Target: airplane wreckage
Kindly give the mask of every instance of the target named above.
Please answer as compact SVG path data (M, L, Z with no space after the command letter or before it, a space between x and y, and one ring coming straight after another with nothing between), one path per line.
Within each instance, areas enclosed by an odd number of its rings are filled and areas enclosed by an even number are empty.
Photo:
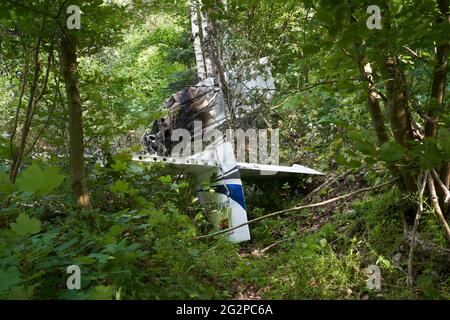
M252 177L269 177L273 179L280 179L287 175L322 175L317 171L300 165L284 166L265 163L249 163L240 157L236 160L236 146L245 149L245 135L243 142L235 144L233 135L222 133L232 126L244 129L248 129L250 115L257 113L260 105L268 103L275 94L275 85L267 58L262 58L255 62L244 64L227 72L223 61L230 60L222 50L211 50L219 47L218 43L225 42L217 34L217 23L211 22L198 0L190 3L192 31L199 83L174 94L165 104L167 116L155 122L151 131L144 135L143 142L147 153L143 155L134 155L133 160L146 163L164 162L170 170L177 172L181 171L190 174L196 182L199 202L209 211L208 219L218 230L224 230L245 224L248 220L242 182L241 178ZM250 240L249 226L245 225L225 233L230 242L238 243ZM191 144L194 140L194 154L191 154ZM213 140L203 148L206 140ZM207 189L203 186L205 182L210 185ZM180 131L189 135L178 135ZM216 52L222 52L221 58ZM180 136L184 141L180 145ZM183 153L178 149L182 145ZM249 75L242 75L244 71Z

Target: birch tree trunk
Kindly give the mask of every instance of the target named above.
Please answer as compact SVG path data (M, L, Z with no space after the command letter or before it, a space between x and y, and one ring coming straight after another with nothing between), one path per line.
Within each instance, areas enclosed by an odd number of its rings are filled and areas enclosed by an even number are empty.
M204 56L201 37L201 32L200 28L201 22L200 5L198 0L190 0L190 13L192 34L194 41L194 48L198 77L200 81L201 81L207 78L207 73Z
M207 77L214 77L215 72L212 60L214 53L215 48L213 48L212 42L210 38L209 29L212 28L207 14L203 12L200 7L201 28L202 36L202 45L204 57L206 73ZM200 6L201 8L201 1Z

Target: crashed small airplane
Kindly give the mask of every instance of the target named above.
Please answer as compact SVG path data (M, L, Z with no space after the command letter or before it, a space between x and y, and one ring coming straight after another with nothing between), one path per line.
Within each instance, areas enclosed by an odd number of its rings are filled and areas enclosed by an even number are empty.
M196 0L191 8L192 27L198 71L199 83L174 94L166 103L167 116L155 122L151 131L144 135L143 141L147 154L134 156L133 160L146 163L165 162L168 168L177 172L181 171L192 175L196 182L199 202L207 209L209 221L218 229L223 230L247 223L246 203L241 179L246 177L279 178L288 175L306 174L311 175L322 175L319 171L299 165L285 166L258 163L238 162L236 158L235 141L225 134L216 134L231 126L229 124L243 123L248 115L259 108L259 102L266 103L271 100L275 92L275 86L267 58L261 58L256 64L257 68L252 68L248 80L234 81L233 72L224 72L224 65L216 66L221 61L215 58L215 65L207 54L211 52L200 44L213 42L203 38L208 36L209 26L206 15L197 12L201 9ZM208 143L205 148L191 154L191 144L185 142L184 149L189 149L186 155L174 151L180 143L179 136L173 133L181 129L188 133L188 142L202 138L215 131L214 141ZM244 225L225 234L230 242L238 243L250 240L250 233L248 225ZM196 130L195 122L201 122L201 131ZM259 97L253 102L249 104L247 97ZM231 102L230 94L235 98ZM206 181L208 188L203 187ZM198 32L201 26L203 32Z

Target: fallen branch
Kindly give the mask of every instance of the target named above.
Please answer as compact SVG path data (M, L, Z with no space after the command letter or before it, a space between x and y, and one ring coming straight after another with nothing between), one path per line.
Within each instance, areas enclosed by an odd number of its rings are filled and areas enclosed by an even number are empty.
M247 222L228 229L222 230L215 232L202 236L197 237L194 239L200 239L214 236L226 233L250 224L269 218L284 214L289 212L302 210L303 209L318 207L326 205L333 202L349 198L361 193L377 189L382 188L391 184L400 178L396 178L384 183L371 187L363 188L348 194L333 198L322 202L305 205L283 210L268 214L254 219Z
M316 195L318 193L325 188L331 185L336 181L342 178L344 178L351 173L351 170L349 170L340 176L334 175L332 176L319 186L313 190L307 195L303 198L302 203L304 204L310 202Z
M426 171L420 174L418 179L419 193L419 204L416 215L415 219L412 233L408 263L407 276L406 281L409 286L412 286L413 282L412 271L412 264L413 256L415 248L416 241L416 234L419 223L423 210L423 197L426 186L429 173L430 172Z
M278 245L282 243L293 239L295 237L288 237L279 240L264 248L265 249L260 250L261 255L262 254L268 251Z

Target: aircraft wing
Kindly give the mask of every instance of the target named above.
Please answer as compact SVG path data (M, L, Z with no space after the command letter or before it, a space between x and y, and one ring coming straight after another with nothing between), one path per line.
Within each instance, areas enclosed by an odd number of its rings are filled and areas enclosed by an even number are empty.
M134 156L133 161L148 163L162 163L166 164L167 168L177 170L181 170L195 174L197 173L201 173L208 169L218 168L218 163L215 161L211 161L195 159L187 158L175 158L159 156L145 155L143 156Z
M284 166L249 163L238 162L236 164L242 178L249 177L262 177L260 178L269 177L281 177L289 175L303 174L314 175L323 175L323 173L301 165L295 164L291 166ZM135 161L150 163L166 163L169 168L185 170L192 173L200 173L207 169L218 168L218 162L192 158L176 158L157 156L146 155L144 156L136 156L132 158Z
M301 165L295 164L289 167L289 166L270 165L249 163L237 163L241 177L265 177L284 176L296 174L322 175L323 173L307 167Z
M181 171L192 174L195 181L199 202L209 208L215 208L208 213L208 218L218 230L236 227L226 234L228 240L234 243L238 243L250 240L250 234L247 215L247 210L242 182L242 178L249 177L271 178L285 175L302 174L322 175L317 171L300 165L286 166L270 165L247 163L238 163L235 159L232 144L227 141L194 156L183 158L166 157L147 155L133 157L133 160L145 163L166 163L163 169L167 172L174 171ZM211 181L211 187L205 190L201 183L205 181ZM213 188L215 192L211 192L210 188Z

